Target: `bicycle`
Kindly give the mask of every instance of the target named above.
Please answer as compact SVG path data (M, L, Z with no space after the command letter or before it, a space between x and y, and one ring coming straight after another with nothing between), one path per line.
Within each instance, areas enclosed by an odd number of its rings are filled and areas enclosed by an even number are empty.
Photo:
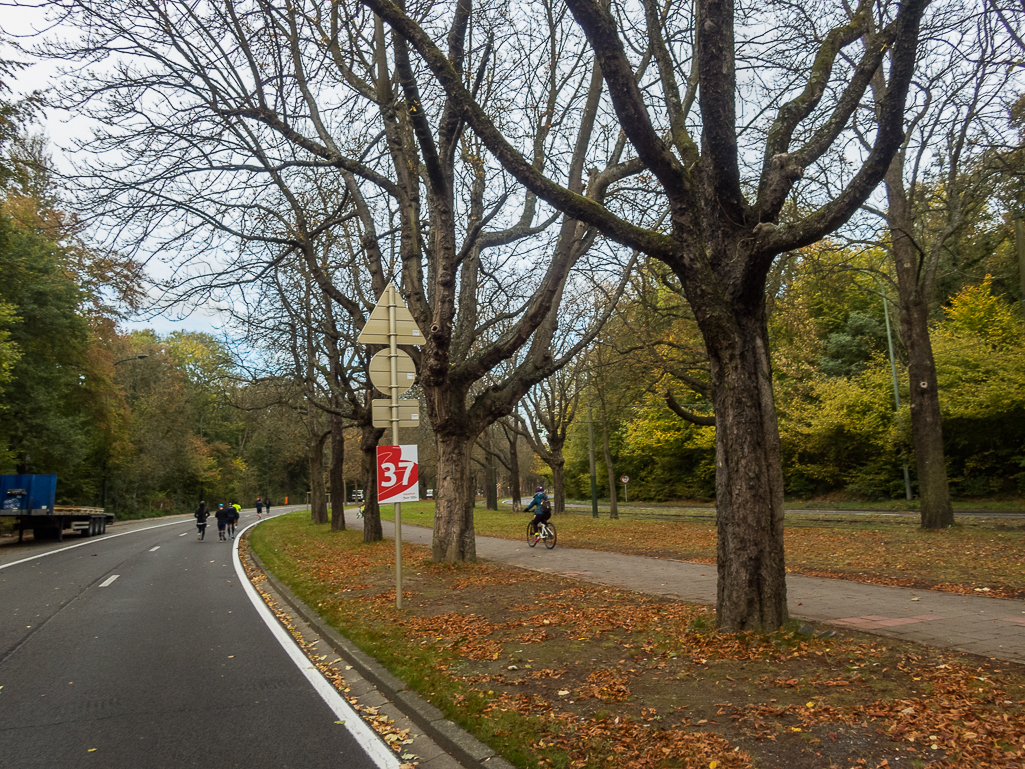
M557 537L556 530L553 523L545 522L538 523L538 529L536 532L531 530L531 524L528 523L527 534L527 541L529 546L533 548L539 541L543 541L547 549L552 549L556 546Z

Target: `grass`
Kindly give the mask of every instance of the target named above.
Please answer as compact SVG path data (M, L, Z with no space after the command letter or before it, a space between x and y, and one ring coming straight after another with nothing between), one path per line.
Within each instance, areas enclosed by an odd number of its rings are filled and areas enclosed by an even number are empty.
M362 533L312 525L304 512L266 521L251 532L250 543L265 564L335 627L438 708L516 766L594 769L697 767L735 769L784 767L802 769L863 766L1008 767L1025 763L1025 676L1020 668L846 631L831 639L801 636L793 627L772 635L718 635L711 609L492 564L433 565L428 548L404 544L403 611L394 609L394 542L363 544ZM479 515L478 526L519 532L526 525L523 515ZM431 511L404 505L403 518L409 524ZM577 532L570 516L559 522L561 546L564 528Z
M914 519L877 518L869 516L849 518L842 516L791 516L786 519L785 541L788 572L807 575L956 592L982 592L1000 597L1025 598L1025 522L1017 519L961 518L956 526L942 531L923 531ZM716 556L715 520L637 520L625 517L615 520L570 512L556 516L560 547L574 547L714 564ZM516 540L523 536L529 514L485 510L479 507L474 512L476 534ZM434 503L403 504L402 515L405 524L433 527ZM390 518L390 507L383 508L381 517Z

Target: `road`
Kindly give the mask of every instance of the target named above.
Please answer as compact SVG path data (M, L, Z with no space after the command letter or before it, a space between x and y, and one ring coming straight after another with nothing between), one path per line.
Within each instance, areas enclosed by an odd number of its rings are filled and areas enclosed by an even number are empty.
M4 546L0 558L0 768L9 769L100 767L107 769L178 767L278 769L398 767L396 758L299 653L257 597L237 564L233 542L219 542L215 525L199 543L192 518L108 529L108 535L84 540ZM249 511L243 515L242 527L256 517Z

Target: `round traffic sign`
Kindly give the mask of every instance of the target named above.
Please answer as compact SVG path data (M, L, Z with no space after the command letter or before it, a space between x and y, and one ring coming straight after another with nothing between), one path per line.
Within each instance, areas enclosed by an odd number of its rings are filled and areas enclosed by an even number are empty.
M630 479L629 476L624 474L620 479L623 484L628 484Z
M383 350L372 356L369 373L371 381L378 390L387 395L391 395L391 356L389 350ZM398 390L397 395L401 396L411 387L415 379L416 372L414 363L408 354L401 350L396 350L397 381L394 383Z

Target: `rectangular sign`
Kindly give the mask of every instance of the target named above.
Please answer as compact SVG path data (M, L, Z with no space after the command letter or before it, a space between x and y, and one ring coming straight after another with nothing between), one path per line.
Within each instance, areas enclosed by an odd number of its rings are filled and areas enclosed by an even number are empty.
M419 415L419 401L413 400L399 400L399 427L416 427L420 426ZM391 417L391 399L372 399L372 420L375 427L388 428L392 426Z
M377 480L378 500L381 504L419 501L418 468L418 447L414 445L403 445L399 446L377 446Z

